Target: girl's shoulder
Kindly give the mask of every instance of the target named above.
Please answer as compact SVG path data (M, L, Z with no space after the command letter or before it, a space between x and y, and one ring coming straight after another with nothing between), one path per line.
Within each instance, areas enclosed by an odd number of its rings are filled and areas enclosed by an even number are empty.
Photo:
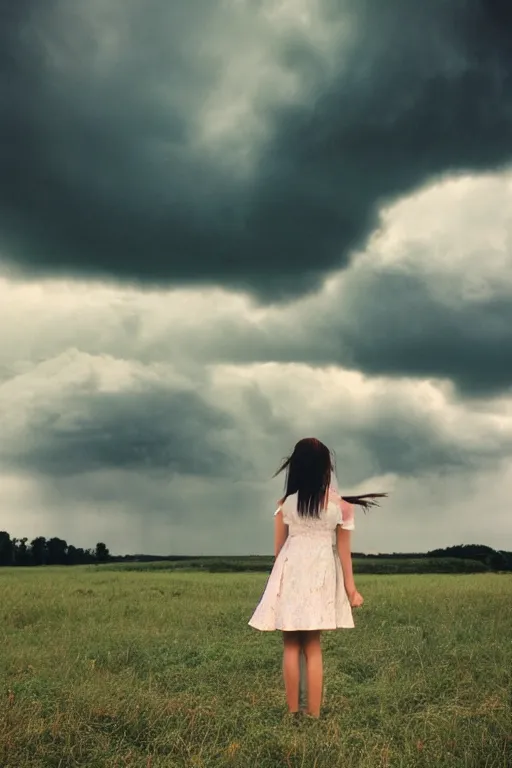
M283 497L277 501L274 516L278 514L279 511L282 511L284 516L285 511L289 511L294 505L296 506L297 497L297 493L284 497Z

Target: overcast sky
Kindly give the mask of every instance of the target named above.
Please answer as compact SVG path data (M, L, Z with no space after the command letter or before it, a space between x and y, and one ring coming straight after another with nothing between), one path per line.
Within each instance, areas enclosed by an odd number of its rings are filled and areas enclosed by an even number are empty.
M346 492L390 491L389 501L367 515L358 512L353 547L360 551L422 551L466 542L512 550L512 8L503 0L365 0L91 0L87 3L0 0L0 527L17 537L58 536L84 548L104 540L113 553L196 554L271 554L274 508L285 478L270 478L298 439L314 435L336 451L339 486Z

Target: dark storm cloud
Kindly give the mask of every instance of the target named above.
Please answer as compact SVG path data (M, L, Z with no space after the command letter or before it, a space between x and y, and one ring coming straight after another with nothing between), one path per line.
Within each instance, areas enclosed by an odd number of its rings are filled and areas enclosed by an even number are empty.
M460 296L454 296L450 304L435 298L426 283L420 277L397 272L388 274L376 273L355 284L353 292L347 294L344 319L339 328L339 349L345 351L335 357L335 361L356 367L368 374L443 378L450 379L463 396L494 396L512 387L512 356L508 353L512 348L512 303L509 295L497 295L466 301ZM335 352L336 340L334 331L331 340Z
M461 281L454 280L447 293L450 300L436 294L436 283L444 281L441 272L426 279L423 274L384 268L375 270L359 269L346 276L344 289L333 298L321 293L309 306L290 310L290 315L272 316L261 323L255 323L241 315L238 320L230 318L209 324L203 333L193 337L185 332L176 342L180 355L192 354L206 362L244 364L273 362L282 363L303 363L314 367L337 366L359 371L371 376L380 376L449 379L461 395L467 397L496 396L512 387L512 301L506 283L502 293L495 289L487 295L465 299ZM164 336L151 343L147 342L139 352L143 359L154 360L168 355Z
M390 402L388 410L374 416L372 420L358 425L357 432L343 431L344 440L348 439L350 443L343 445L343 452L347 454L348 466L353 465L351 476L357 484L370 475L395 474L399 476L420 478L433 473L447 475L460 472L481 471L494 467L512 456L512 439L495 433L490 427L485 440L480 444L468 441L466 435L443 433L443 424L431 416L426 408L422 413L409 406L393 407ZM349 452L355 445L359 445L359 462L355 462ZM366 466L362 465L361 458L364 453L370 457Z
M261 3L248 4L245 11L207 0L169 3L158 0L117 4L110 0L84 7L62 2L42 3L0 1L0 230L3 253L33 272L106 274L121 278L173 283L211 282L247 288L268 299L315 288L322 274L347 262L351 249L360 245L375 225L379 203L407 192L436 174L457 170L495 168L512 159L512 15L506 2L373 0L358 4L325 0L321 6L327 26L346 18L348 31L335 48L337 70L329 75L324 54L304 35L274 33L257 20ZM268 136L257 152L255 171L238 175L229 142L212 154L195 142L202 108L228 70L243 61L243 40L260 34L263 47L266 33L271 42L263 56L300 75L308 99L285 105L274 95L253 96L256 112L265 122ZM251 149L254 140L241 129L237 137Z
M346 402L341 398L322 434L326 444L335 449L337 473L345 488L363 483L370 477L393 475L404 478L476 473L495 468L512 457L512 435L505 421L500 426L492 418L484 418L477 412L459 410L455 400L445 399L441 408L439 399L432 405L432 392L424 389L423 398L413 388L388 385L368 392L362 408L349 398Z
M212 477L230 476L237 468L236 459L226 453L219 444L218 439L223 430L233 428L233 421L229 415L204 403L196 394L188 392L174 392L149 388L144 391L69 395L61 398L54 408L40 406L29 420L28 428L19 438L2 446L0 456L7 464L52 476L62 476L109 469L136 470L164 470L171 480L176 475L196 475Z
M1 445L0 456L5 465L56 479L114 470L129 472L157 473L170 480L188 476L269 483L282 458L302 435L297 432L305 428L298 414L301 426L274 414L272 397L253 385L246 385L239 392L241 397L236 419L228 409L213 406L189 391L173 392L161 387L129 392L85 392L87 387L68 392L53 406L39 406L30 416L26 427ZM434 472L468 471L494 465L512 452L512 440L490 423L483 442L473 439L482 426L469 420L462 435L455 428L445 429L444 414L431 414L428 408L412 397L397 398L396 393L376 390L355 412L349 399L340 398L338 406L322 426L322 420L305 431L320 431L327 444L336 450L338 477L353 485L370 476L392 474L407 478L412 473L417 477ZM125 492L122 488L116 491L121 498ZM272 457L267 451L272 443Z

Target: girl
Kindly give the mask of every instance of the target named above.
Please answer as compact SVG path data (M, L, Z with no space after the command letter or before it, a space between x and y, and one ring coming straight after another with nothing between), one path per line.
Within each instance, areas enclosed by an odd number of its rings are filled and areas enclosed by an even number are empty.
M354 528L353 503L367 508L378 503L374 499L388 494L366 494L362 496L342 497L338 494L330 450L316 438L305 438L297 443L291 456L286 459L274 476L286 469L286 492L275 513L275 562L262 597L248 625L262 631L282 630L284 643L283 674L289 713L299 713L299 662L301 645L306 659L308 699L307 715L319 718L322 698L323 669L320 636L320 631L355 627L351 609L363 605L363 598L356 588L352 568L350 533Z

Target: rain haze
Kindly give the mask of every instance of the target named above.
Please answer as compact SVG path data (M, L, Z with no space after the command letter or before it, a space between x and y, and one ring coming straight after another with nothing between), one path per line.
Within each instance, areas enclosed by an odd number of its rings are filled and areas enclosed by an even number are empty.
M1 527L15 537L58 536L85 548L104 540L113 554L271 554L275 503L282 494L284 476L271 476L299 438L315 435L335 451L339 487L345 492L389 491L389 500L366 515L358 510L353 545L356 552L416 552L468 542L512 551L512 6L499 0L352 1L344 0L91 0L86 4L0 0L0 489Z

